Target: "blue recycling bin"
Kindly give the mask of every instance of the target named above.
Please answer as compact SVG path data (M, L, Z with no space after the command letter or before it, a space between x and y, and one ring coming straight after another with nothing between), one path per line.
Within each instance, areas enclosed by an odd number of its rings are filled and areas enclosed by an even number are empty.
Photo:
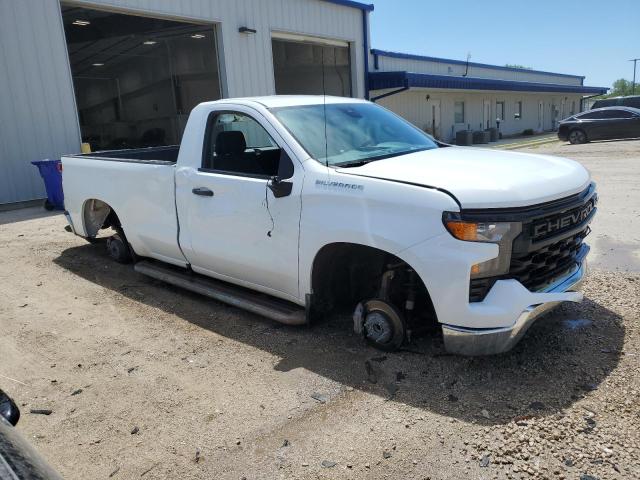
M47 194L47 198L44 203L44 207L48 210L64 210L64 197L62 185L62 165L60 160L43 160L39 161L32 161L31 163L39 168L39 172L44 181Z

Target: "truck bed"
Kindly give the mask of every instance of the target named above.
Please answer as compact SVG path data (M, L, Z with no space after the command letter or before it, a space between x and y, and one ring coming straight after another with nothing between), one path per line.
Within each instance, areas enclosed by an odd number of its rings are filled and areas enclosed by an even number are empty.
M100 151L77 155L73 156L79 158L110 161L153 164L176 164L179 152L179 145L172 145L170 146L151 147L134 149L110 150Z
M139 255L157 259L170 263L182 265L184 261L177 242L178 229L175 206L175 191L174 176L178 150L178 146L95 152L82 155L62 156L63 186L65 197L65 207L71 218L76 231L79 235L91 237L96 233L86 226L93 224L87 220L87 207L92 199L106 204L117 216L126 234L128 241Z

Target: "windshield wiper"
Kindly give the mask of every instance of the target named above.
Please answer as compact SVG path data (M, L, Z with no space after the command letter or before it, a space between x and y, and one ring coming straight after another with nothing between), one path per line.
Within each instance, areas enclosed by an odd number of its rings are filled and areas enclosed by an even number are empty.
M384 146L379 146L371 145L369 146L361 146L356 148L356 150L363 151L388 150L389 150L393 148L394 147Z
M346 168L362 166L375 161L382 160L405 155L422 151L429 150L437 148L438 147L418 147L413 149L401 151L396 151L380 155L372 156L367 158L341 163L333 164L337 167L346 167Z
M351 167L357 167L365 165L375 160L367 159L361 159L363 160L359 160L341 163L335 164L335 166L340 167L350 168Z

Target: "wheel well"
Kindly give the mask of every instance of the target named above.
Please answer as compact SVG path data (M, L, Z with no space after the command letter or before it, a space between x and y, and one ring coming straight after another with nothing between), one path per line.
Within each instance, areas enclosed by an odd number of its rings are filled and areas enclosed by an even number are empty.
M314 315L339 310L353 311L356 305L361 301L385 296L406 315L429 323L437 321L432 301L424 283L412 267L397 256L376 248L352 243L334 243L324 246L317 254L313 263L311 279L312 293L311 310ZM393 271L386 289L382 287L384 274ZM416 308L409 307L410 313L407 309L411 294Z
M587 137L586 131L583 128L579 127L572 127L568 132L569 134L574 131L578 131L582 132L585 136L586 139Z
M121 230L121 223L115 211L106 203L97 199L90 199L85 202L83 212L83 218L87 237L94 238L101 229L112 227L116 230Z

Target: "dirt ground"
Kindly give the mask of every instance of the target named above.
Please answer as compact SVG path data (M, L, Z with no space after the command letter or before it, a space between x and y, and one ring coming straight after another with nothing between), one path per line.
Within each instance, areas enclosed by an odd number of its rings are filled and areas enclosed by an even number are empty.
M66 479L357 479L459 479L546 478L591 480L640 478L640 140L572 146L553 144L534 149L536 153L560 154L584 162L598 181L601 199L591 238L593 270L585 287L585 302L564 306L536 324L512 353L486 358L467 358L445 355L440 337L420 338L401 353L383 354L366 346L350 332L350 324L334 319L308 329L285 327L139 275L130 267L109 262L102 245L92 245L64 231L65 218L32 209L0 213L0 385L18 402L24 414L18 428ZM49 416L28 413L32 408L53 410Z

